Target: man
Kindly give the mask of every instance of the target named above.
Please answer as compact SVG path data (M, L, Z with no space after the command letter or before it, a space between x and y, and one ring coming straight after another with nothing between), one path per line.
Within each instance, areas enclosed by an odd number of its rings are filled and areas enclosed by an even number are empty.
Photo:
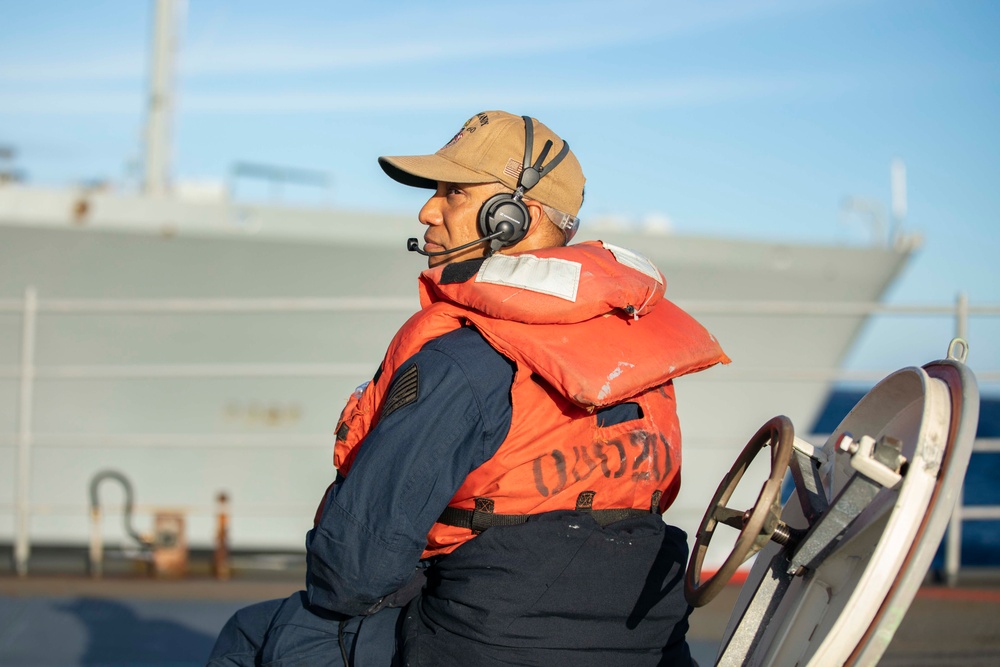
M566 246L575 232L584 189L583 171L567 144L537 120L492 110L472 117L446 146L433 155L379 158L384 172L401 183L434 190L419 214L425 245L412 238L408 247L430 257L420 280L421 308L396 334L374 379L352 396L337 426L335 455L338 477L323 499L308 538L307 590L286 600L263 603L237 612L220 635L210 664L607 665L689 665L685 635L689 610L681 592L687 544L683 533L660 518L680 488L680 438L671 379L729 359L703 327L664 299L663 275L640 254L600 242Z

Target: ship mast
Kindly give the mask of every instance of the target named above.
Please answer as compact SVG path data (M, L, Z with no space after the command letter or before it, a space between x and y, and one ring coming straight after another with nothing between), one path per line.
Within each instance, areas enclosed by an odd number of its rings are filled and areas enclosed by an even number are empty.
M149 93L145 134L145 155L143 191L147 196L162 197L168 193L171 161L171 127L173 100L173 89L179 19L183 0L156 0L154 14L153 40L151 58Z

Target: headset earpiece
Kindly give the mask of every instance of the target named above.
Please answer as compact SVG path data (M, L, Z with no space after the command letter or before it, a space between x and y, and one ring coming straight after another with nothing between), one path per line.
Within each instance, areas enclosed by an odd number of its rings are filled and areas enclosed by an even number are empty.
M527 233L530 223L530 212L522 200L519 191L513 194L507 193L499 193L489 198L481 207L479 215L479 227L483 237L501 233L491 244L497 249L515 244L524 238Z
M528 232L531 220L530 212L523 201L524 193L536 185L547 172L559 164L569 151L568 143L564 141L562 149L547 165L543 163L552 147L551 139L546 142L536 162L532 165L531 160L533 144L533 122L529 116L522 116L525 126L525 148L522 168L515 193L499 193L486 200L480 209L478 221L480 232L484 237L499 234L491 243L489 253L491 255L501 248L514 245L523 239Z

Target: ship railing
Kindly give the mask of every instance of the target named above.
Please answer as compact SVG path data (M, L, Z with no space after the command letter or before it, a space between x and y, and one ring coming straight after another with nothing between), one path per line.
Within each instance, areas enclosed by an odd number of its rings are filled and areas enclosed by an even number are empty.
M21 313L22 323L20 365L0 367L0 379L15 379L19 384L16 433L6 437L0 433L0 447L16 446L15 542L14 547L15 571L21 576L27 575L30 550L29 517L33 514L61 513L69 508L30 503L31 451L33 446L59 447L91 441L105 447L272 447L273 436L246 434L43 434L33 432L34 385L37 379L115 379L285 377L358 377L370 372L373 364L210 364L36 365L35 349L37 322L40 313L125 314L333 313L375 311L412 312L416 304L409 298L348 298L50 299L40 300L36 288L28 286L22 299L0 299L0 313ZM968 339L970 317L1000 317L1000 305L971 305L963 292L950 304L891 304L850 302L711 300L677 300L677 304L694 315L821 316L933 316L953 319L955 336ZM892 370L878 371L825 368L799 369L750 368L727 371L727 380L747 378L778 382L812 381L875 383ZM950 586L956 583L961 565L961 537L963 521L1000 520L1000 505L965 505L961 492L949 524L944 559L945 579ZM282 435L282 447L311 447L329 444L328 434ZM1000 453L1000 438L976 440L974 452ZM1000 384L1000 371L976 372L980 384ZM183 509L193 514L210 514L215 506L189 505ZM255 507L255 516L270 515L276 508ZM315 507L295 508L311 513Z

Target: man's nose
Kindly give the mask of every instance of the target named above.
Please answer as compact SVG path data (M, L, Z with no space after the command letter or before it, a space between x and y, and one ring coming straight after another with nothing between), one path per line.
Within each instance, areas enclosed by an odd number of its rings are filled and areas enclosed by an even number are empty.
M442 224L443 220L441 213L440 196L435 192L428 200L421 209L418 215L419 222L429 226Z

